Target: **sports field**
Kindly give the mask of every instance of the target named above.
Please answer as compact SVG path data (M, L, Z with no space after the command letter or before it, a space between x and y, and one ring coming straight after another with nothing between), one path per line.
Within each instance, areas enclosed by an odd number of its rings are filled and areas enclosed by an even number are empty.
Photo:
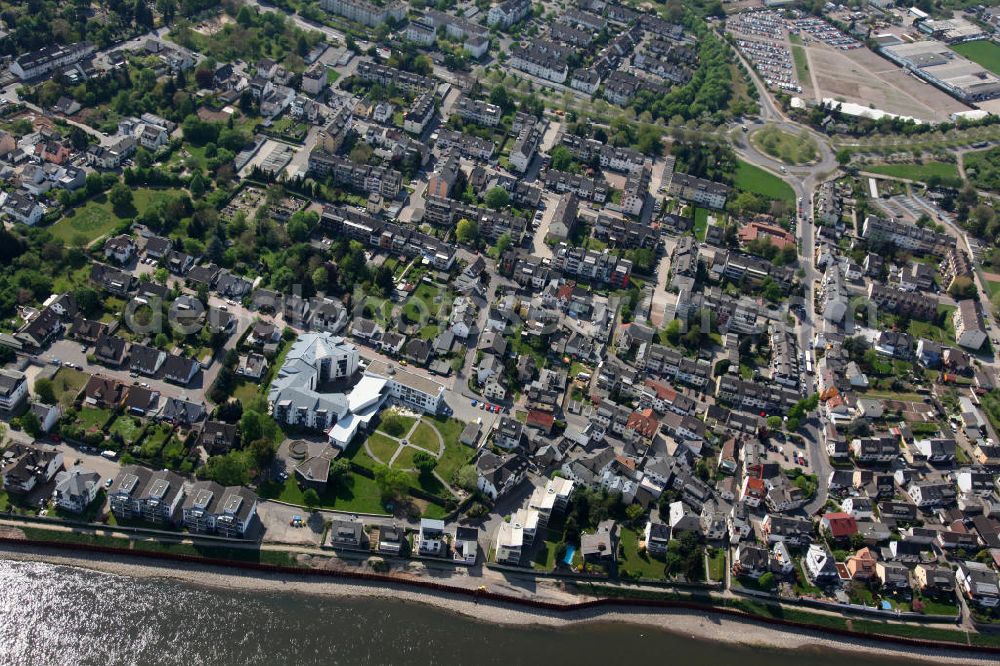
M1000 75L1000 45L988 40L981 40L962 43L951 46L950 48L959 54L996 74Z

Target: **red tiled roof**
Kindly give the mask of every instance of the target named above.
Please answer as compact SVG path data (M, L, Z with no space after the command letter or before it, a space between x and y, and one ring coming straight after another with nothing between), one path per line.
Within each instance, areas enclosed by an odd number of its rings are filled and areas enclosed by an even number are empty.
M857 523L854 517L849 514L840 512L824 514L823 519L831 534L835 538L839 538L850 537L858 532Z

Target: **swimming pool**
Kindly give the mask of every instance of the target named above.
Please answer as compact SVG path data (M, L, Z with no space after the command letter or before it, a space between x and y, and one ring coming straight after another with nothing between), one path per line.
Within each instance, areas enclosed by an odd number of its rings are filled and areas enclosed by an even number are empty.
M571 565L576 551L576 547L572 545L568 545L565 556L563 559L563 563L568 566Z

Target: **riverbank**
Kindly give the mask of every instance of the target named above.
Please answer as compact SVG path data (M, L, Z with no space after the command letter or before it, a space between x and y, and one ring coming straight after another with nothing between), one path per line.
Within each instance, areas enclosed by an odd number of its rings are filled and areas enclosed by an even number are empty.
M219 566L184 563L183 567L165 560L138 560L127 555L92 554L61 547L37 547L7 543L0 547L0 558L25 561L37 561L88 569L104 573L143 579L165 579L208 588L263 593L290 593L335 598L376 598L428 605L491 624L562 627L585 623L622 623L653 628L692 638L747 646L802 650L807 649L836 650L880 656L923 660L952 664L996 663L996 655L963 653L954 650L895 645L879 641L826 635L816 631L775 626L749 618L738 618L723 614L682 609L639 609L617 606L583 610L549 611L519 607L514 603L470 599L464 595L415 590L404 583L377 583L318 578L314 576L243 570Z

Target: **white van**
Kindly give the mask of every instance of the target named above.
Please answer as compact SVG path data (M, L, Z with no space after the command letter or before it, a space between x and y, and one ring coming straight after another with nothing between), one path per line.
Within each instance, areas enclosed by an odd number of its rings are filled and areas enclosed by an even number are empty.
M106 458L110 460L114 460L118 454L112 450L105 450L100 453L101 456Z

